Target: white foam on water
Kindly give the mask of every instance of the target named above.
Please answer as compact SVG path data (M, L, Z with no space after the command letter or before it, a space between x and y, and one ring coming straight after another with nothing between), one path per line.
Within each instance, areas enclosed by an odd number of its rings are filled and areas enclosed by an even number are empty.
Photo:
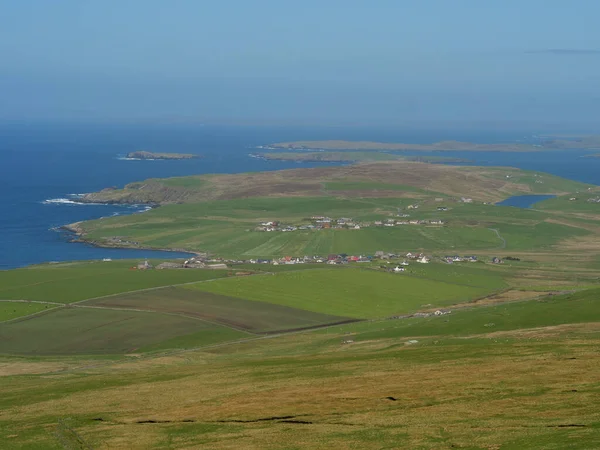
M79 204L79 203L67 198L58 198L54 199L48 199L43 201L42 203L45 204Z
M56 198L54 199L48 199L41 202L42 204L51 205L91 205L100 206L107 205L109 204L103 203L86 203L72 200L68 198Z
M135 205L136 208L143 208L139 210L134 212L134 214L138 213L142 213L151 210L152 208L151 206L143 205Z

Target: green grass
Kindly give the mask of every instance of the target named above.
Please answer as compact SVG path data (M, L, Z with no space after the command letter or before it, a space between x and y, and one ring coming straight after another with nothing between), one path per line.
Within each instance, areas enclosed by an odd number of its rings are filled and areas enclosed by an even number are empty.
M61 308L43 315L8 323L0 324L0 354L50 355L81 354L114 354L145 351L147 349L161 348L161 343L178 338L176 344L203 345L247 336L247 334L199 320L179 316L145 312L79 308Z
M597 193L576 193L564 196L561 196L543 201L535 204L536 209L568 213L577 212L588 213L600 215L600 203L588 202L588 199L593 199L598 198L599 194ZM570 200L571 198L575 198L575 200Z
M600 335L597 328L556 332L542 329L540 334L493 335L489 332L586 321L600 319L596 302L600 290L548 299L547 303L535 301L461 311L435 319L395 320L347 325L305 334L254 341L158 359L147 359L62 373L58 375L3 376L0 419L0 440L17 448L60 448L54 431L78 437L93 448L201 448L258 447L268 449L295 448L418 448L520 448L580 449L597 448L600 443L600 420L595 401L600 391L596 374L599 362L597 352ZM287 416L310 423L291 423L273 418ZM488 323L493 316L495 327L482 327L480 322ZM414 345L404 345L408 337L420 341ZM345 339L355 340L353 344L340 344ZM512 329L510 321L519 320Z
M56 306L47 304L24 302L14 302L0 301L0 322L11 320L19 317L26 316L42 311L53 308Z
M300 309L263 302L252 301L189 289L169 287L161 289L126 294L85 302L84 305L90 305L114 308L127 308L170 313L203 319L252 332L259 333L305 328L343 321L348 318L311 312ZM273 275L259 275L269 278Z
M474 228L410 226L394 227L371 227L358 230L300 230L289 233L269 233L253 231L256 223L239 224L235 222L204 225L202 220L195 222L194 229L181 229L187 225L180 223L176 227L157 230L151 224L147 226L142 224L121 229L107 229L89 234L93 239L116 234L125 235L151 246L160 247L182 247L194 250L211 252L224 257L246 258L271 257L290 255L326 255L332 253L363 254L372 254L379 250L402 252L414 251L420 249L430 251L460 249L495 249L500 246L500 242L494 233L482 227Z
M444 196L444 194L439 193L417 188L409 185L385 183L369 182L338 181L337 181L335 182L328 182L324 184L325 189L328 191L398 191L423 194Z
M349 152L282 152L266 153L262 155L271 160L296 161L313 161L350 162L381 161L398 160L405 159L399 155L380 152Z
M291 255L342 253L373 253L378 250L401 252L420 250L429 251L456 251L487 250L495 252L501 248L502 242L489 228L499 229L508 242L507 249L514 250L548 249L563 239L586 235L590 231L572 226L544 222L553 215L543 211L478 204L462 204L448 200L441 203L430 200L422 201L419 210L407 210L411 219L443 219L446 226L409 225L393 227L371 227L358 230L299 230L289 233L266 233L253 230L263 220L276 220L292 224L307 223L307 218L317 214L333 217L352 217L360 221L370 221L388 218L417 200L414 199L379 198L347 199L322 197L318 198L257 198L165 206L134 217L117 217L88 222L84 225L89 231L87 238L100 241L111 236L122 236L155 248L169 247L211 252L220 256L234 258L267 258ZM326 184L327 188L355 190L393 187L402 190L405 186L372 183L334 182ZM451 210L439 212L435 209L442 204Z
M579 237L589 235L590 231L583 229L560 224L545 222L541 222L531 226L520 226L507 223L497 225L496 228L507 242L506 251L517 250L528 250L537 249L541 250L550 249L561 240L574 237Z
M583 191L589 187L596 187L593 185L583 183L542 172L522 170L516 170L511 168L489 167L484 168L488 174L494 178L506 180L506 175L510 175L509 182L514 183L523 184L528 186L532 194L548 194ZM525 192L520 193L525 195Z
M207 179L200 177L174 177L172 178L162 179L161 183L167 186L173 187L194 188L200 188L204 187L207 183Z
M218 278L226 276L228 271L218 270L158 270L146 271L130 270L131 266L138 263L131 261L82 263L71 265L43 266L0 272L0 298L4 299L49 301L63 303L69 303L90 298L137 290Z
M188 289L196 289L223 295L277 304L327 314L356 318L371 318L389 316L416 310L425 304L446 305L460 301L465 301L486 294L494 289L489 287L461 285L424 278L412 277L407 274L390 274L373 270L350 269L344 270L316 270L280 273L272 276L258 276L216 281L209 283L184 286Z
M428 337L434 336L443 337L465 336L483 334L499 331L508 331L579 323L596 322L600 321L600 289L596 288L569 294L552 296L545 294L537 300L533 300L455 310L451 314L439 317L413 318L373 323L361 323L345 325L324 331L323 333L352 332L355 340L365 340L389 338Z

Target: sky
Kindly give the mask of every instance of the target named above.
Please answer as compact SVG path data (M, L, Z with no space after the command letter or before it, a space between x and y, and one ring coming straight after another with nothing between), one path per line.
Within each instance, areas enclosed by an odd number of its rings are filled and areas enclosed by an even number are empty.
M600 3L596 0L305 0L301 1L241 0L56 0L0 0L0 120L129 121L174 121L234 123L370 124L499 122L504 123L600 123Z

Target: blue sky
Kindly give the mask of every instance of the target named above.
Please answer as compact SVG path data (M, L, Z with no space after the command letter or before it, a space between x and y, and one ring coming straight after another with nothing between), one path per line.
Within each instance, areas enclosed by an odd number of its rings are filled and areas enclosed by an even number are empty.
M36 119L104 121L125 120L167 120L266 123L374 123L509 121L540 123L593 123L600 119L600 28L595 23L600 14L600 2L581 0L453 0L293 1L117 0L88 1L0 0L0 120Z

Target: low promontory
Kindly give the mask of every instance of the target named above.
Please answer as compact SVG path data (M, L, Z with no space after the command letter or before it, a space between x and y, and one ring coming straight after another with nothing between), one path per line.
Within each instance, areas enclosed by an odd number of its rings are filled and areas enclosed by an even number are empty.
M261 148L274 149L297 150L318 150L385 151L490 151L513 152L525 152L549 150L580 149L600 149L600 136L584 136L579 138L563 139L544 139L535 144L531 143L486 143L464 142L449 140L427 144L360 141L330 140L282 142L271 144Z

